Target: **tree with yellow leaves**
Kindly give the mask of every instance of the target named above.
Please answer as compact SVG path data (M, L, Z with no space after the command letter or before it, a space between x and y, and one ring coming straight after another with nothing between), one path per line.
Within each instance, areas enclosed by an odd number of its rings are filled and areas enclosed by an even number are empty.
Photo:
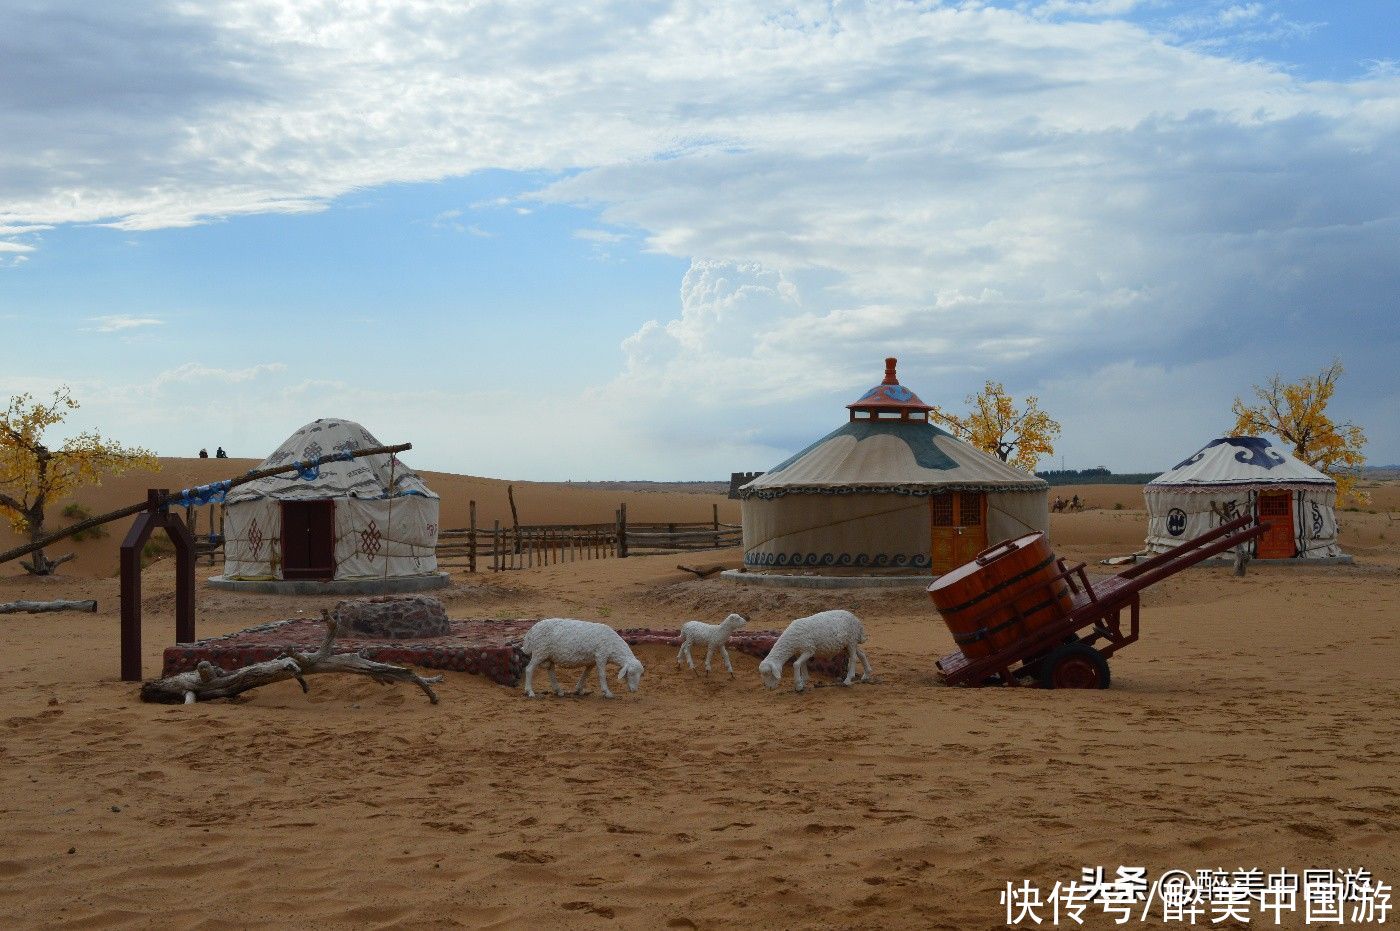
M989 380L981 393L968 396L964 401L972 408L967 417L960 417L936 407L930 412L930 420L947 427L958 438L1027 472L1033 472L1039 457L1053 455L1053 441L1060 431L1060 424L1038 408L1038 397L1026 397L1024 410L1018 412L1013 398L1007 394L1001 383Z
M49 402L37 402L28 393L12 397L0 420L0 509L17 533L27 534L32 543L43 537L46 506L84 485L99 484L102 474L114 474L134 468L160 468L152 452L103 439L96 431L85 431L66 440L56 450L43 443L43 432L64 420L69 412L79 407L66 386L55 390ZM54 560L48 559L42 549L34 552L30 563L20 563L25 570L36 575L52 575L57 566L75 557L71 553Z
M1366 441L1363 429L1350 423L1335 424L1325 411L1344 370L1340 359L1335 359L1315 377L1306 377L1294 384L1285 384L1276 373L1265 386L1252 386L1259 404L1251 407L1237 397L1231 409L1236 418L1233 434L1240 436L1274 435L1291 444L1296 458L1321 471L1336 481L1339 504L1349 499L1363 503L1368 497L1355 489L1357 470L1366 461L1360 450Z

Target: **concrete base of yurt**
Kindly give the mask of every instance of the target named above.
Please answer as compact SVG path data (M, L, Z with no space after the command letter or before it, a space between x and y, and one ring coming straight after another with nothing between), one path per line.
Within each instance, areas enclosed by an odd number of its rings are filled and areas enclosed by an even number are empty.
M229 579L223 576L212 576L207 581L209 587L222 590L245 592L290 595L356 595L416 592L445 588L450 585L449 573L441 572L416 576L391 576L383 578L363 578L320 580L311 579L295 580L247 580Z
M734 569L721 572L720 578L739 583L766 586L817 589L862 588L926 588L933 580L933 576L925 575L850 576L824 575L794 575L775 573L759 573Z

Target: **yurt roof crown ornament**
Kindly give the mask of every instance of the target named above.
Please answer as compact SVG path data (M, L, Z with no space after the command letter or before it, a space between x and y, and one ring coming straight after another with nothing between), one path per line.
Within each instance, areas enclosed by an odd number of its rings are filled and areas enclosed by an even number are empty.
M924 421L934 406L925 404L914 392L899 383L896 372L897 358L891 357L885 359L885 375L883 381L870 389L855 402L847 405L851 422L860 419L891 419Z

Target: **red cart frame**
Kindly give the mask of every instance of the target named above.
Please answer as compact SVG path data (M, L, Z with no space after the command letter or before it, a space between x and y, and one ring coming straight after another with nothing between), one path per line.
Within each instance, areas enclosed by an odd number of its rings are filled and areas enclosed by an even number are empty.
M1072 592L1073 608L1064 618L1045 625L1010 646L982 658L970 659L960 650L944 657L935 664L949 685L1019 684L1022 677L1033 676L1045 687L1105 688L1108 683L1107 657L1138 640L1140 627L1140 593L1147 587L1264 533L1270 525L1247 515L1232 520L1165 553L1157 555L1118 574L1091 584L1083 563L1068 566L1063 558L1057 560L1059 572L1042 583L1053 592L1062 581ZM993 606L976 619L980 621L1007 606ZM1014 604L1010 609L1024 622ZM1128 613L1126 630L1122 614Z

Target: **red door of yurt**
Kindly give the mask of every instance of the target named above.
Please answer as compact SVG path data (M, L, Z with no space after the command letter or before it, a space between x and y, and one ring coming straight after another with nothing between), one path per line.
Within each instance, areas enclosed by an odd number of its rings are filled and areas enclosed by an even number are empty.
M1257 503L1257 516L1259 521L1269 523L1271 527L1257 540L1257 559L1282 559L1293 558L1296 554L1292 507L1292 494L1287 492L1260 492Z
M970 561L987 546L986 517L986 495L976 492L939 493L930 497L930 553L932 575L941 574Z
M334 574L334 502L330 500L312 501L285 501L281 503L282 531L282 573L284 579L332 579Z

